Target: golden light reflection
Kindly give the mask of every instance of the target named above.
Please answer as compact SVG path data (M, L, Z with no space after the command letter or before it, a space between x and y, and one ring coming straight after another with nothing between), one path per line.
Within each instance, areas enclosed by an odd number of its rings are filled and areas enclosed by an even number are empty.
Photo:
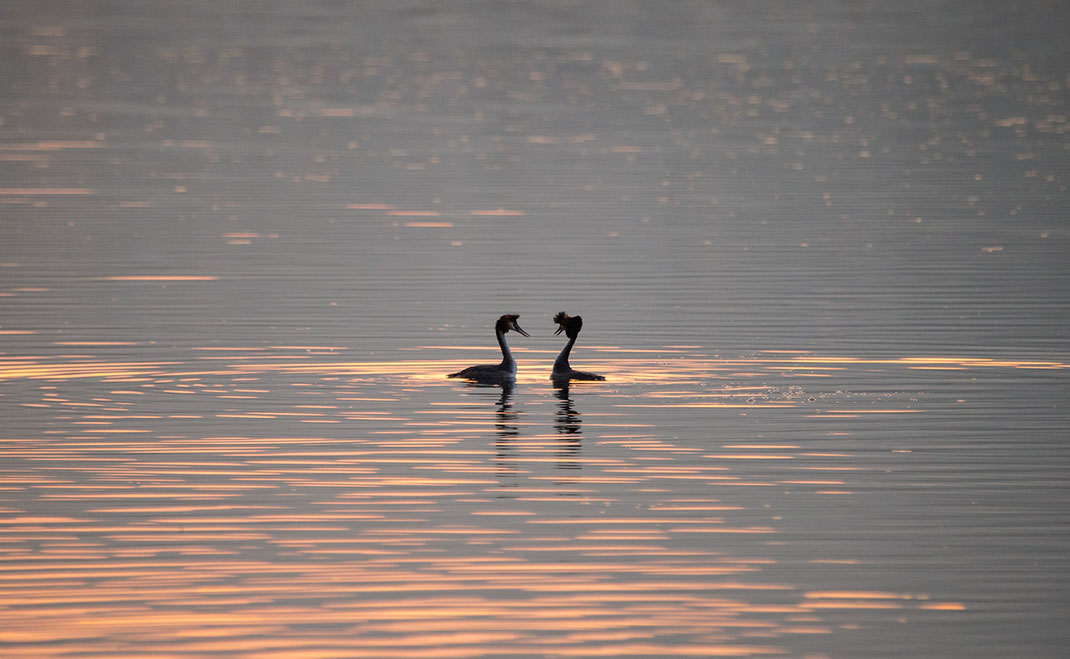
M339 345L202 346L184 361L138 361L139 342L71 338L54 345L84 352L122 350L123 360L108 360L91 354L0 358L0 380L16 384L18 408L49 421L40 431L0 438L5 464L0 470L0 640L19 644L27 656L108 655L119 644L147 655L350 656L400 657L520 655L555 656L696 656L786 654L796 636L836 633L861 615L955 615L967 607L947 597L851 589L806 590L768 576L794 538L780 524L783 496L852 498L871 468L849 447L861 419L924 418L925 407L900 397L819 395L791 382L800 374L823 369L912 372L916 367L957 365L972 374L981 369L1066 368L1062 363L940 359L862 360L778 351L744 359L718 359L690 354L695 345L641 353L602 347L583 361L609 379L555 390L547 379L554 351L516 350L521 370L515 388L481 388L446 379L445 374L490 353L486 347L452 346L406 350L415 359L355 360ZM816 432L802 436L722 433L715 421L747 414L806 421ZM666 432L657 415L710 414L710 438L684 440ZM865 563L850 555L802 561L825 570L865 569Z
M387 360L370 362L332 361L307 361L310 352L331 354L346 348L338 346L276 346L269 348L235 347L205 347L198 350L222 353L211 360L230 362L220 369L194 369L176 375L253 375L263 373L310 373L322 376L368 376L409 379L424 382L442 380L446 373L468 364L472 358L441 360ZM738 374L739 367L763 368L779 377L794 377L784 372L784 361L765 358L749 360L707 360L681 356L667 360L591 358L584 361L606 375L609 382L652 385L661 382L675 386L706 383ZM737 405L792 406L799 402L790 397L780 399L769 397L780 388L765 384L746 386L728 384L713 391L692 392L652 391L647 396L658 399L692 399L679 402L665 402L664 406L691 407L719 407ZM0 359L0 378L46 377L49 368L58 371L89 368L87 363ZM785 360L817 364L835 363L871 367L887 367L949 364L946 358L882 360L804 356L789 356ZM520 366L517 383L545 382L550 370L551 360L523 357L547 352L516 348ZM964 369L1001 368L1057 370L1070 368L1068 364L1060 362L969 360L953 360ZM124 281L212 281L218 277L205 275L132 275L100 278ZM175 362L114 363L98 362L101 376L124 377L128 374L107 372L122 366L142 366L171 365ZM847 410L831 409L827 413L915 413L913 409ZM435 350L487 351L486 347L442 346ZM605 383L573 383L578 387L605 387ZM298 363L281 361L300 357ZM101 345L89 342L70 345ZM19 365L31 370L20 372Z

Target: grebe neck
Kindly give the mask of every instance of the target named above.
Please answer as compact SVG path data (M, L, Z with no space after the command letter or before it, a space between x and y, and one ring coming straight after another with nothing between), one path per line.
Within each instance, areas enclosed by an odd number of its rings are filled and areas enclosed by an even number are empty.
M553 368L553 372L567 372L571 370L568 359L571 351L579 335L577 334L572 336L556 358Z
M499 368L511 372L516 372L516 363L506 340L504 332L496 329L496 337L502 352L503 358Z

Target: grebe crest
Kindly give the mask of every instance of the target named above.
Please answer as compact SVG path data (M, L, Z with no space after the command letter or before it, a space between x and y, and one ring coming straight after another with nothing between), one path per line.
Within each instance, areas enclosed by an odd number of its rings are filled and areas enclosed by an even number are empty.
M577 337L582 328L583 322L582 317L578 316L569 316L565 311L560 311L554 317L554 322L559 325L558 329L555 331L555 335L559 335L561 332L565 332L566 336L571 339Z

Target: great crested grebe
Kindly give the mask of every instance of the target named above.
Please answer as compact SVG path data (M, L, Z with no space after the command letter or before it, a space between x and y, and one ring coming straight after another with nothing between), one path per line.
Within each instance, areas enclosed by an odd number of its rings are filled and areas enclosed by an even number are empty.
M503 356L502 363L495 365L476 365L448 375L449 378L460 378L484 382L501 382L514 380L516 372L516 362L512 355L505 338L506 332L513 330L526 337L530 335L517 324L518 314L505 314L498 319L495 325L495 333Z
M578 316L569 316L566 312L562 311L555 315L553 320L560 326L554 335L559 335L563 330L569 340L557 357L554 364L551 379L560 381L577 380L605 380L605 377L601 375L573 370L570 366L568 359L582 326L582 318Z

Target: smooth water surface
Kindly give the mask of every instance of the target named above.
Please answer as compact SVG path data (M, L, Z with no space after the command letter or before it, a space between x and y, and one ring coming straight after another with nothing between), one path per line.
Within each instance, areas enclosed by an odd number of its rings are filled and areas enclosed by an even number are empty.
M1061 656L1070 640L1070 540L1068 166L1067 9L1057 2L588 2L70 2L10 2L0 22L0 650L14 657ZM478 386L444 377L470 364L497 362L493 321L514 312L532 336L507 335L520 365L515 386ZM571 365L608 379L555 387L548 374L562 343L550 318L563 308L586 319Z

